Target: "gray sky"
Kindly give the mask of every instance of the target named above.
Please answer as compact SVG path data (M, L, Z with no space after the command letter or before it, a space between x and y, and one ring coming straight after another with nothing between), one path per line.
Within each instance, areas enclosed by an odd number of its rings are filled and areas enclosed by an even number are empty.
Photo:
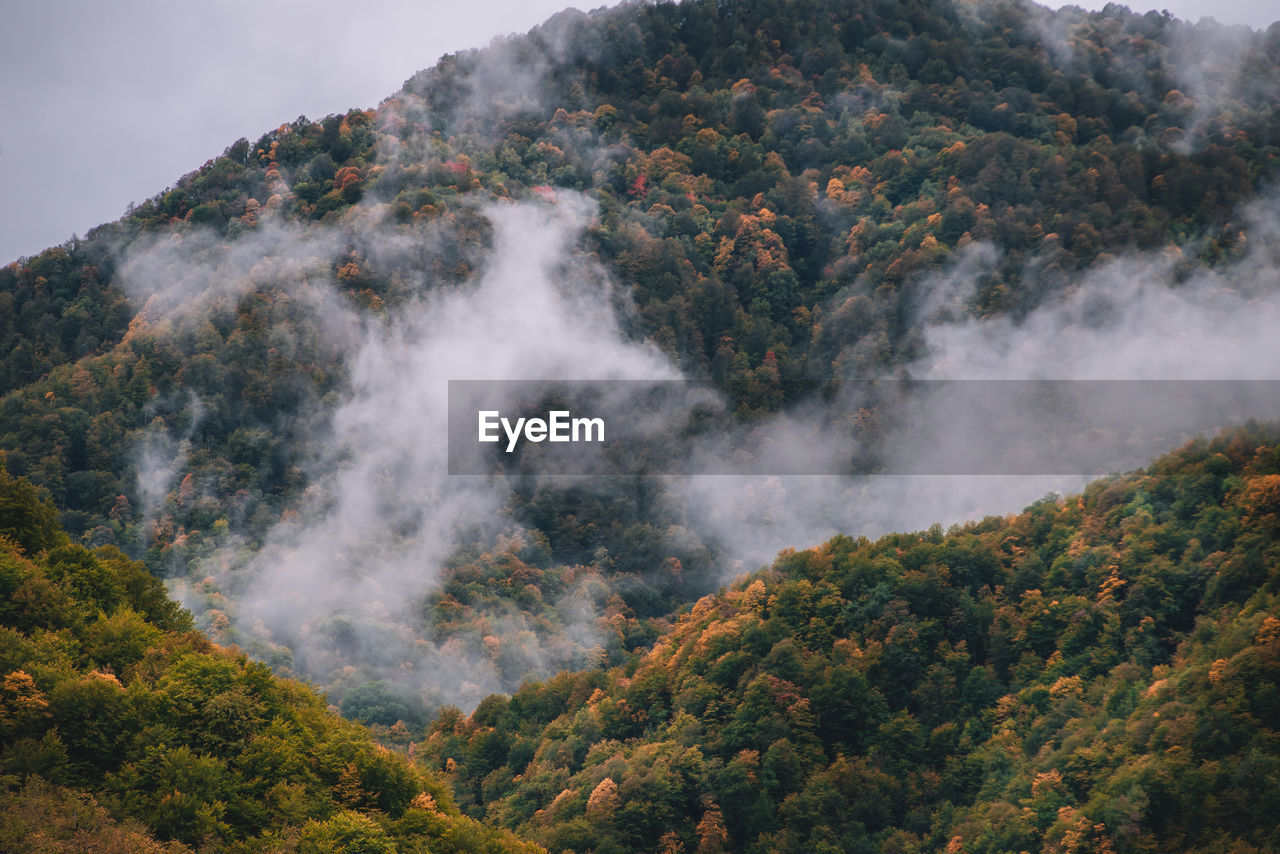
M527 30L569 5L587 10L602 5L602 0L362 0L206 0L194 3L154 0L5 0L0 28L0 264L39 251L122 215L128 203L144 201L217 154L241 136L255 140L268 130L304 114L312 118L376 105L418 70L433 65L442 54L487 44L494 37Z
M346 0L209 0L196 4L159 0L7 0L0 33L0 264L41 250L122 215L127 205L156 194L242 136L251 139L302 114L315 118L354 107L373 107L416 71L432 65L444 53L487 44L493 37L527 30L567 5L587 9L603 5L599 0L419 0L368 0L358 5ZM1137 0L1132 9L1166 8L1177 16L1194 19L1208 13L1222 22L1264 27L1279 15L1275 0ZM1106 0L1092 0L1082 5L1100 7Z

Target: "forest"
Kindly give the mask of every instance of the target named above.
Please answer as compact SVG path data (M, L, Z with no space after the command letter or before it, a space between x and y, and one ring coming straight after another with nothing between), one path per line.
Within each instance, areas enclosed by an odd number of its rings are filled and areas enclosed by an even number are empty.
M1270 810L1280 804L1280 682L1276 524L1280 517L1280 431L1257 425L1184 447L1136 473L1093 482L1083 494L1038 502L1018 515L878 539L839 537L810 550L782 552L774 564L688 606L651 648L616 668L562 674L483 701L470 715L443 709L418 748L428 768L450 775L461 808L556 850L633 851L1270 851L1280 844Z
M3 848L43 827L52 852L94 836L116 850L623 851L1272 851L1280 627L1274 585L1280 469L1275 426L1255 423L1187 443L1138 471L980 521L876 537L852 528L755 563L666 478L514 479L479 489L439 476L437 460L410 454L438 406L417 385L531 365L528 342L494 305L550 305L538 334L617 372L652 367L715 385L744 430L834 399L855 380L908 375L934 358L938 318L1014 330L1129 263L1160 271L1160 291L1228 294L1264 321L1275 298L1274 184L1280 167L1280 24L1262 32L1109 7L1052 11L1024 0L684 0L561 13L527 34L441 59L374 108L284 123L253 141L243 139L111 224L0 269L0 482ZM1235 326L1222 333L1235 373L1268 378L1267 350Z
M4 679L0 686L4 797L0 822L0 847L12 851L190 852L200 850L329 852L455 851L468 852L538 850L459 814L443 778L430 776L372 738L368 731L333 714L315 690L295 681L281 679L234 648L219 646L192 628L190 615L171 600L159 580L112 545L91 550L71 540L59 526L56 509L28 482L0 474L0 609Z

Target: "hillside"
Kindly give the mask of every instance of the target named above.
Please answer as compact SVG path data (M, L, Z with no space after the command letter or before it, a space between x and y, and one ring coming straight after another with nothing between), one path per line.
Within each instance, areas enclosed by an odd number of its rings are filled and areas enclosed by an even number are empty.
M255 851L416 851L499 852L537 849L459 815L444 784L374 742L365 730L334 715L312 689L279 678L235 649L219 647L191 628L190 616L166 597L162 584L112 546L89 550L71 542L56 524L56 511L28 483L0 474L0 736L0 850L15 851L183 852L196 850Z
M563 675L484 702L469 716L442 712L421 752L431 767L450 775L464 810L540 841L552 851L915 851L1002 852L1271 851L1280 844L1272 812L1280 803L1280 617L1277 610L1280 501L1280 432L1272 425L1196 442L1132 475L1094 482L1082 495L1040 502L1018 515L877 540L838 538L812 550L783 553L773 566L691 606L649 652L620 668Z

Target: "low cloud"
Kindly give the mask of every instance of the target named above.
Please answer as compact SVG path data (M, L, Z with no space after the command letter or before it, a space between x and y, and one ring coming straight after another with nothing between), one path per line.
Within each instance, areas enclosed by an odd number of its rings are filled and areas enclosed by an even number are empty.
M471 706L487 693L509 687L490 658L475 655L460 644L427 642L427 595L439 589L444 561L461 543L515 538L513 549L524 535L502 512L510 490L501 479L449 477L446 462L448 379L674 379L679 374L657 347L624 336L615 307L626 302L601 267L577 248L595 213L593 202L564 192L554 202L482 203L476 211L492 229L491 243L473 280L454 287L419 281L407 299L382 315L361 311L337 295L328 273L347 246L358 246L361 256L403 265L440 238L424 232L417 247L402 235L381 239L376 229L267 227L228 244L206 235L153 244L134 252L124 266L126 282L153 329L178 329L198 323L211 311L228 310L244 295L267 283L297 298L296 310L324 316L322 326L346 373L338 405L297 417L315 422L306 442L313 449L304 496L250 555L247 542L236 539L198 571L209 581L174 586L196 608L209 588L231 594L227 610L243 642L266 651L289 647L295 670L327 678L354 666L353 680L389 677L436 699ZM508 615L489 615L484 622L505 653L535 675L549 676L580 652L543 649L524 615L513 608ZM181 441L160 430L140 445L140 491L158 501L179 477ZM589 595L571 588L560 611L567 623L562 635L586 650L596 644Z
M995 270L1001 256L993 246L975 245L955 253L948 267L918 283L916 317L924 354L904 370L914 380L957 382L934 385L946 394L907 401L900 413L904 429L887 437L882 449L887 471L923 470L957 456L999 452L999 443L1019 441L1043 453L1083 438L1063 429L1062 423L1107 423L1105 405L1123 417L1124 433L1098 433L1117 450L1105 472L1139 468L1154 456L1200 435L1208 435L1248 417L1280 418L1280 400L1274 384L1204 383L1144 386L1143 381L1280 380L1280 200L1280 194L1270 193L1241 210L1233 257L1212 268L1186 256L1182 249L1127 254L1062 283L1060 290L1023 316L976 317L972 310L981 281ZM783 548L812 546L838 533L873 536L1015 512L1043 496L1082 489L1090 472L1058 474L903 475L724 478L691 478L674 481L697 520L691 525L727 548L736 559L732 571L755 569ZM808 431L787 423L799 415L793 412L759 428L772 436L776 451L811 460L848 461L857 449L850 426L862 402L848 394L801 417ZM1075 407L1050 413L1005 409L994 417L981 400L965 400L966 382L1003 380L1136 381L1109 389L1105 382L1081 383ZM1005 389L998 400L1017 397ZM1116 396L1139 390L1130 400ZM855 337L846 348L862 346Z
M590 200L562 192L557 202L475 203L492 235L471 279L459 285L434 284L421 271L444 237L428 228L383 239L374 218L354 218L345 225L244 234L229 248L207 237L150 246L124 265L137 298L146 302L151 324L183 325L231 303L266 281L298 298L298 310L321 314L346 375L337 399L301 414L311 447L307 490L257 548L228 536L227 547L199 569L235 601L227 610L242 641L268 659L288 646L294 671L327 679L340 691L371 679L394 679L435 701L471 706L487 693L512 688L498 663L502 657L522 672L542 676L592 658L605 591L586 574L554 605L564 630L548 642L519 607L482 615L488 655L455 638L432 641L426 602L440 587L448 557L463 543L494 542L494 554L532 548L533 540L509 515L510 485L500 478L447 476L448 379L607 380L681 378L658 348L625 335L618 308L628 301L580 244L595 212ZM1001 261L997 249L979 244L955 254L948 268L917 284L916 324L924 356L904 368L909 377L927 380L1276 379L1280 231L1274 198L1242 211L1234 258L1211 270L1173 251L1129 254L1066 282L1054 296L1018 318L975 318L970 313L978 285ZM685 476L662 481L693 535L722 554L725 579L767 563L781 548L812 546L838 533L875 535L1013 512L1048 493L1079 489L1083 476ZM766 459L780 470L847 470L859 400L842 397L815 401L704 448L722 471L724 444L760 440ZM352 249L381 263L420 271L404 299L383 315L356 309L329 278L335 259ZM933 415L890 439L891 452L909 460L923 448L975 441L990 432L981 424ZM180 438L148 437L138 451L148 463L143 494L157 496L178 476ZM1188 431L1213 429L1221 413L1193 413L1175 436L1153 424L1152 436L1171 444ZM204 582L174 588L198 607ZM1050 426L1029 418L1025 430Z

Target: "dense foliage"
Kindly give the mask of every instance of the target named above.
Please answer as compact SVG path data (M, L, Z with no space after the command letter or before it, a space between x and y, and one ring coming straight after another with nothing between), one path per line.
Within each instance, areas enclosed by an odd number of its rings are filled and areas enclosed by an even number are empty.
M2 481L3 846L41 826L67 847L91 837L119 850L258 849L470 850L516 844L460 816L442 786L331 716L317 696L236 652L321 683L344 715L372 726L381 739L450 776L461 809L559 849L590 850L1267 850L1280 844L1265 821L1276 802L1275 435L1251 432L1186 449L1142 474L956 531L828 542L717 595L722 554L650 480L518 487L498 514L506 528L463 545L445 562L440 587L402 614L327 615L304 628L325 653L299 663L287 639L240 620L246 565L306 493L326 414L352 395L350 369L331 323L335 304L372 323L427 292L468 284L484 267L493 237L484 202L584 193L600 212L578 249L626 287L626 334L653 341L688 374L717 382L745 422L793 403L797 390L891 372L921 355L921 291L969 246L991 244L995 261L964 311L975 317L1025 314L1084 271L1126 251L1156 250L1228 271L1245 251L1240 210L1280 168L1280 24L1263 33L1107 8L1048 10L1022 1L687 0L561 14L526 36L441 60L375 109L289 123L228 150L111 225L0 269L0 441L5 467L51 496L56 513L19 480ZM468 717L393 672L410 659L455 652L491 663L512 696L488 698ZM163 576L195 612L194 624L162 596Z
M554 851L667 851L1268 851L1280 844L1273 815L1280 802L1280 557L1280 430L1272 426L1196 442L1135 474L1092 483L1083 495L1041 501L1017 516L871 541L841 537L809 551L783 553L772 567L692 606L646 655L622 668L569 674L486 701L468 717L448 712L433 725L421 755L452 778L463 809L533 837Z
M191 628L190 616L167 598L160 582L112 546L91 550L71 542L56 525L55 511L25 482L0 474L0 765L0 849L32 851L229 851L492 852L535 849L459 814L445 786L372 740L365 730L336 716L309 687L283 680L234 649L216 646Z
M637 3L589 15L567 11L525 36L443 60L375 109L285 124L253 143L242 139L169 190L83 238L0 269L1 437L7 468L50 491L72 536L91 547L113 543L160 575L190 579L185 596L207 631L224 629L242 590L206 568L210 556L232 548L250 556L307 486L317 417L348 392L343 357L325 327L326 312L300 298L299 278L376 318L420 292L464 281L483 265L490 230L476 206L486 198L553 197L557 187L586 192L601 208L585 246L628 288L635 306L629 333L656 341L689 373L719 382L744 418L785 406L797 388L880 372L920 355L919 283L968 243L987 241L1002 254L967 310L976 315L1026 311L1062 285L1068 275L1126 249L1187 245L1186 263L1231 264L1245 242L1234 213L1280 166L1280 34L1186 24L1164 15L1046 9L1024 2L965 4L798 1ZM509 509L522 543L477 542L451 562L445 587L414 623L373 626L491 655L492 624L513 624L500 670L506 683L620 656L650 641L668 609L715 588L717 547L689 535L685 519L650 489L627 483L614 490L544 490L514 497ZM209 289L195 315L174 320L161 293L124 293L137 257L158 258L149 275L175 291ZM603 646L577 642L556 605L567 595L609 610ZM236 245L277 254L320 233L329 249L304 270L266 263L236 267ZM339 692L377 679L336 673L360 662L336 648L326 683ZM231 633L224 637L287 669L291 650ZM420 240L423 250L389 254L362 237L370 231ZM218 290L164 253L178 246L226 287ZM559 651L547 664L526 653L532 642ZM180 461L171 472L152 458Z

